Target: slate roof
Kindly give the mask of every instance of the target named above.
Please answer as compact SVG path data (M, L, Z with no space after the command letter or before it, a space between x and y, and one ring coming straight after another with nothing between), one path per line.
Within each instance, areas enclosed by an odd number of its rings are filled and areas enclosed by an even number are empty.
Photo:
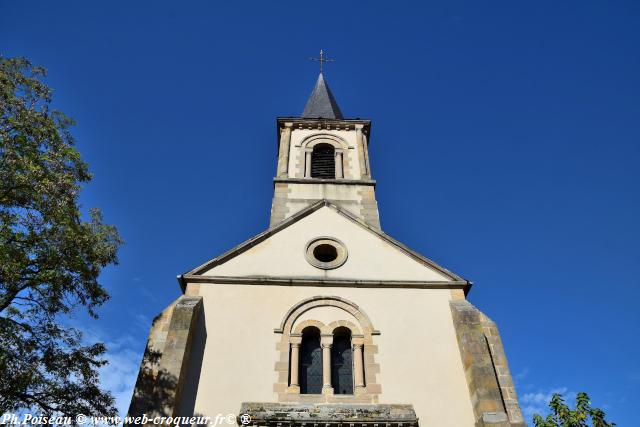
M332 93L321 72L311 95L307 102L301 117L306 118L344 119L344 118Z

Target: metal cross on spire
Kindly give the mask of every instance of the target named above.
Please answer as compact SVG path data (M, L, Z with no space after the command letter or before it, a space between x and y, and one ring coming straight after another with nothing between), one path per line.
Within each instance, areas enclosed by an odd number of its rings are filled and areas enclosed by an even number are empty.
M311 57L310 60L319 62L320 64L320 72L322 75L323 71L323 63L326 62L334 62L334 59L325 58L323 50L321 48L319 58Z

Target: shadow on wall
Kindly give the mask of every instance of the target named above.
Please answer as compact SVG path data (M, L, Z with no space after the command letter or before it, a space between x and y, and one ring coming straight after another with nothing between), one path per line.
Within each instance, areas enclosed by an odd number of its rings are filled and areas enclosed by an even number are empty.
M143 357L140 371L137 379L131 403L127 414L132 417L155 414L161 415L166 408L173 408L174 394L178 382L176 377L165 370L159 369L160 360L162 355L160 351L151 350L148 344Z
M140 371L137 378L131 403L128 412L129 417L137 417L145 415L149 417L164 416L168 417L185 416L199 416L194 413L196 396L202 367L203 357L207 336L205 324L204 310L200 306L189 333L190 337L184 349L184 360L178 376L164 368L162 359L163 351L154 349L148 341L143 357ZM153 320L152 329L152 336L154 331L161 316Z
M191 349L187 363L187 367L181 402L179 406L178 415L183 416L198 416L194 412L197 392L199 384L201 371L203 362L203 358L207 337L205 316L204 309L200 309L200 314L193 333Z

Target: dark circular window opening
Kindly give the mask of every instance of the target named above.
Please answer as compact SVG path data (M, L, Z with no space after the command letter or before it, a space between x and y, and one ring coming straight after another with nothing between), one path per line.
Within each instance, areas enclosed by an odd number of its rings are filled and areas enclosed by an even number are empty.
M324 262L332 262L338 257L338 253L336 247L332 245L328 244L320 244L314 248L313 253L314 257L319 261Z
M318 237L308 242L305 248L305 258L314 267L326 270L338 268L346 262L348 254L347 253L347 249L343 243L336 239L331 237Z

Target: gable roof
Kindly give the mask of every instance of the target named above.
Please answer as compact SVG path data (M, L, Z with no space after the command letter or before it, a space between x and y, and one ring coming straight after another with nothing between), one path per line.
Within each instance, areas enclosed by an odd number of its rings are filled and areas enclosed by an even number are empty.
M320 283L328 285L333 284L337 286L353 284L364 287L375 287L389 285L407 287L443 287L463 288L467 293L472 283L440 266L431 260L412 250L380 230L370 226L352 214L327 200L323 199L318 201L265 231L244 242L219 256L177 277L181 287L184 293L187 281L194 282L253 283L259 282L269 284L298 284L316 285ZM401 281L379 280L322 279L304 278L250 277L220 277L205 275L206 272L229 261L250 250L271 237L293 225L324 207L328 207L343 218L381 239L405 255L428 268L436 271L448 280L444 281Z
M322 73L320 73L317 81L312 93L307 102L301 117L306 118L343 119L343 116L333 95L328 85L325 81Z

